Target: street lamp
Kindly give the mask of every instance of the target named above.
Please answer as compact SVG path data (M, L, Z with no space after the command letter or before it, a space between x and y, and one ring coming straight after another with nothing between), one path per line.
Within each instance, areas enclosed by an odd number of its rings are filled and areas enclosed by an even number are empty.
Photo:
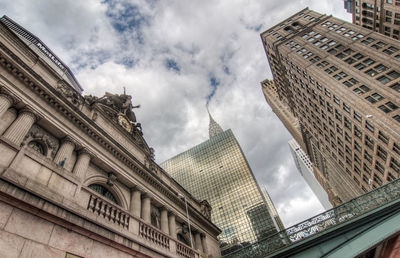
M191 248L193 249L192 237L190 224L190 220L188 212L188 208L187 201L185 197L185 196L182 195L178 193L178 197L184 200L185 201L186 211L187 218L189 231L190 240Z

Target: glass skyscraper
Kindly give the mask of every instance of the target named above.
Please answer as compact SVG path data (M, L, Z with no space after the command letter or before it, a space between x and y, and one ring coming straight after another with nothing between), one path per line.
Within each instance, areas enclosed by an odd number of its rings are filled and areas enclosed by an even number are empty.
M212 208L212 220L222 231L220 239L222 253L228 249L251 243L266 236L277 232L268 210L267 206L247 161L234 135L230 129L225 131L210 117L210 139L162 163L161 166L178 182L193 195L200 200L207 199Z

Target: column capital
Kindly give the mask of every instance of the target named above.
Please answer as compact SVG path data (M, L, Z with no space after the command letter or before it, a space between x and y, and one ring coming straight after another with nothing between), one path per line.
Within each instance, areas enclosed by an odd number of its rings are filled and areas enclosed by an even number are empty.
M77 145L77 141L70 136L68 135L64 137L61 141L63 143L67 142L71 143L75 148Z
M88 148L84 147L78 151L78 155L82 155L84 154L88 155L91 159L92 158L95 156Z
M200 235L202 238L206 237L206 234L202 232L201 231Z
M38 121L38 120L42 118L42 116L35 111L29 107L25 107L23 108L19 110L18 109L18 113L19 115L26 114L27 114L34 118L34 123Z
M136 185L130 188L131 192L138 191L142 193L144 192L144 191L143 187L139 186L140 185Z
M143 200L145 198L153 199L153 197L150 193L146 192L144 192L143 194L142 192L142 196Z
M11 105L15 105L16 103L20 102L20 99L13 94L11 93L7 90L6 90L4 86L0 86L0 96L6 97L10 101Z
M168 216L172 216L176 217L175 211L174 213L172 210L169 210L168 212Z
M170 208L164 205L160 207L161 211L165 211L164 210L168 212L168 213L172 210Z

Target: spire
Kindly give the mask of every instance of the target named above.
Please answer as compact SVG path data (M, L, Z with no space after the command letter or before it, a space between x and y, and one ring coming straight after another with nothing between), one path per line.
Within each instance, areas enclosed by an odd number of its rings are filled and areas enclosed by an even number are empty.
M209 128L209 134L210 138L211 138L223 132L223 130L219 124L214 120L210 113L208 109L207 109L209 116L210 121Z

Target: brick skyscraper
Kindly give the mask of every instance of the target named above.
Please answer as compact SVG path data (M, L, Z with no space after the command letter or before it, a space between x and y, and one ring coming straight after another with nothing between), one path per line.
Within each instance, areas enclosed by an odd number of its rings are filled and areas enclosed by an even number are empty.
M291 112L299 121L306 152L339 196L341 201L347 201L387 182L399 177L400 167L400 113L398 108L400 100L400 68L400 42L381 34L327 15L304 9L275 26L262 33L261 36L273 75L278 96L283 103L287 103Z

